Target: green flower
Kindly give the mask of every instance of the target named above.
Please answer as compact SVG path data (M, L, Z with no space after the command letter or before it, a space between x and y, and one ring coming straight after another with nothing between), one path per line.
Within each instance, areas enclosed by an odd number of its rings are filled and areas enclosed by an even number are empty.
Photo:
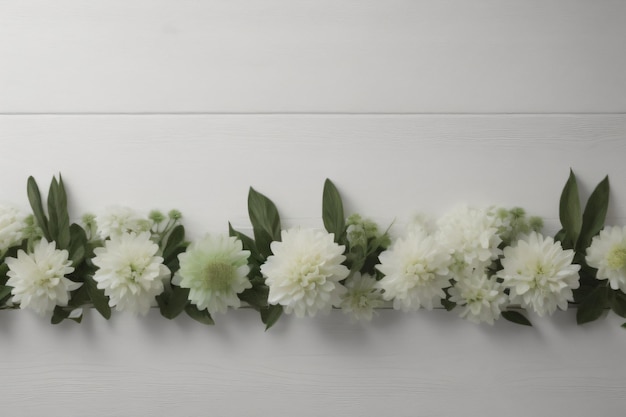
M247 277L249 270L247 260L250 255L249 251L243 250L242 243L234 237L206 235L202 240L192 243L186 252L179 255L180 269L172 281L172 283L181 287L190 289L189 300L200 310L207 309L210 315L218 312L225 313L228 307L240 307L240 301L237 294L252 286Z

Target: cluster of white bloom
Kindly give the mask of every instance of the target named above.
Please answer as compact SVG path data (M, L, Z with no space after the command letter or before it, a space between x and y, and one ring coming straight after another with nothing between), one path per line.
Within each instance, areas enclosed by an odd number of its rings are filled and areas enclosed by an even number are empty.
M267 303L283 306L286 313L300 317L326 313L336 306L357 319L369 320L387 300L396 310L413 311L421 308L432 309L446 302L457 306L462 317L471 321L493 324L508 306L516 304L541 316L567 309L579 284L579 265L573 264L574 250L564 250L559 242L534 231L518 236L505 246L513 235L494 209L478 209L464 206L432 222L421 219L407 229L406 234L380 253L377 276L350 270L346 267L345 247L335 242L334 235L320 230L296 228L282 231L280 240L270 243L271 254L259 268L269 289ZM96 237L103 240L102 246L95 249L92 261L97 268L93 279L116 309L145 315L158 297L170 283L189 290L189 301L200 310L213 314L240 307L240 294L251 287L249 258L251 254L237 238L220 235L208 235L194 242L178 257L180 269L174 274L165 266L160 247L154 240L154 222L129 209L117 207L95 217ZM8 277L6 285L11 287L12 302L43 314L54 310L55 306L67 306L72 292L82 285L71 280L74 269L67 250L58 250L55 243L41 239L29 243L30 251L19 250L16 257L7 257ZM597 269L597 279L608 280L611 289L626 292L626 228L608 227L593 239L585 257L588 265ZM0 207L0 254L24 240L25 216L13 208ZM364 244L373 232L357 221L347 233L348 245ZM502 233L509 233L503 244Z

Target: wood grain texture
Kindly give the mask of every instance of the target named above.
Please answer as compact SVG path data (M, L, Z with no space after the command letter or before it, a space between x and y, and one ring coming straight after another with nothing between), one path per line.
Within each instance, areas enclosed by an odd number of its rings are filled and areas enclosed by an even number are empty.
M609 216L612 222L626 217L626 167L622 162L626 147L626 116L284 116L202 116L0 116L0 132L3 144L12 150L0 166L0 177L4 179L2 199L26 206L25 181L32 174L45 186L53 174L62 172L77 216L87 211L96 212L109 205L124 204L145 210L178 208L184 211L192 235L201 231L225 231L229 220L242 227L248 226L246 200L249 185L271 197L278 206L287 225L321 226L321 197L324 178L330 177L343 193L348 213L356 211L387 224L394 220L401 224L421 212L438 215L463 202L480 205L524 206L531 213L544 217L551 233L558 227L558 198L571 166L579 176L581 194L586 198L596 184L607 174L614 180Z
M429 113L468 112L626 112L626 54L622 53L626 42L626 3L613 0L503 0L437 0L427 1L395 0L304 1L274 0L193 1L189 0L114 0L85 2L80 0L0 1L0 112L72 112L425 112Z
M572 313L559 313L550 320L537 320L534 330L499 321L493 328L471 325L441 310L410 315L386 310L368 326L353 325L340 311L329 316L298 320L288 317L266 334L253 310L242 310L217 317L217 326L208 328L183 318L170 323L154 311L142 319L117 314L109 323L91 313L80 328L70 322L54 328L28 312L5 312L0 317L3 379L1 396L4 409L19 417L45 414L52 417L74 415L117 416L121 415L202 416L208 413L223 416L257 415L261 414L317 416L326 414L360 416L395 415L447 416L460 413L494 416L555 415L586 416L594 412L618 417L626 405L623 351L626 335L614 316L591 327L575 327Z

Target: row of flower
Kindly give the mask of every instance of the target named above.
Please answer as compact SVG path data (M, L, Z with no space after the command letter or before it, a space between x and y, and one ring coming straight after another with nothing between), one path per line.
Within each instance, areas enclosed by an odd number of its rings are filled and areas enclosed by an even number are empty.
M229 235L210 234L188 243L178 210L165 214L155 211L144 217L130 208L113 207L97 215L84 215L80 223L70 224L65 187L61 178L52 180L45 207L36 181L31 177L26 184L32 215L10 206L0 206L0 309L21 308L51 315L53 324L69 319L81 322L84 307L94 307L108 320L112 309L145 314L155 305L169 320L184 312L201 323L212 324L214 315L245 304L257 310L268 329L285 313L303 317L339 308L357 320L371 320L377 309L391 301L395 310L411 311L444 307L473 322L493 324L500 317L519 324L531 325L524 310L545 316L576 302L578 323L593 321L609 309L626 318L626 228L604 226L609 194L608 178L599 183L582 211L575 176L571 172L560 199L560 217L563 228L554 238L541 235L542 219L527 216L522 209L460 207L438 219L416 218L395 240L373 222L354 214L346 218L341 197L331 181L325 182L322 203L322 218L326 230L298 228L282 230L277 207L267 197L251 188L247 201L254 236L246 236L229 226Z

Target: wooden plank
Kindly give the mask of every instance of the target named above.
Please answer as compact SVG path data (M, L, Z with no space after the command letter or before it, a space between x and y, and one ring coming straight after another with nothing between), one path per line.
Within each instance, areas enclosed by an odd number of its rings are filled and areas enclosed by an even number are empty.
M284 116L203 115L199 116L0 116L0 143L5 150L0 168L2 199L26 205L25 181L32 174L45 186L53 174L62 172L77 216L85 211L96 211L113 204L124 204L147 210L154 208L183 210L191 231L224 231L229 220L241 227L248 226L246 200L249 185L275 200L287 225L297 224L320 226L323 179L331 178L343 193L347 212L357 211L386 225L394 220L400 224L421 211L437 216L458 204L523 206L532 214L543 216L551 233L558 227L558 200L570 168L577 173L584 198L606 174L613 180L609 217L614 221L626 218L626 165L622 164L626 148L626 116Z
M536 328L523 328L501 320L493 327L473 325L441 310L411 314L385 310L369 326L353 325L340 311L312 319L283 318L270 332L264 332L257 314L251 310L241 310L218 316L216 327L205 327L183 317L171 323L153 311L144 319L118 313L109 323L91 312L81 326L69 322L55 327L30 312L2 312L0 316L3 380L1 395L4 411L15 416L44 415L55 417L71 415L117 416L122 415L183 416L234 416L266 414L285 416L347 415L352 416L409 415L445 416L456 415L521 416L550 414L567 416L620 415L626 406L626 365L622 355L626 336L615 316L588 327L575 327L573 312L560 313L550 319L536 319Z
M451 113L626 112L626 24L626 3L618 1L555 0L543 1L513 0L433 0L416 2L407 0L311 1L272 0L194 1L168 0L110 0L101 2L28 0L0 2L0 113L237 112L422 112Z

